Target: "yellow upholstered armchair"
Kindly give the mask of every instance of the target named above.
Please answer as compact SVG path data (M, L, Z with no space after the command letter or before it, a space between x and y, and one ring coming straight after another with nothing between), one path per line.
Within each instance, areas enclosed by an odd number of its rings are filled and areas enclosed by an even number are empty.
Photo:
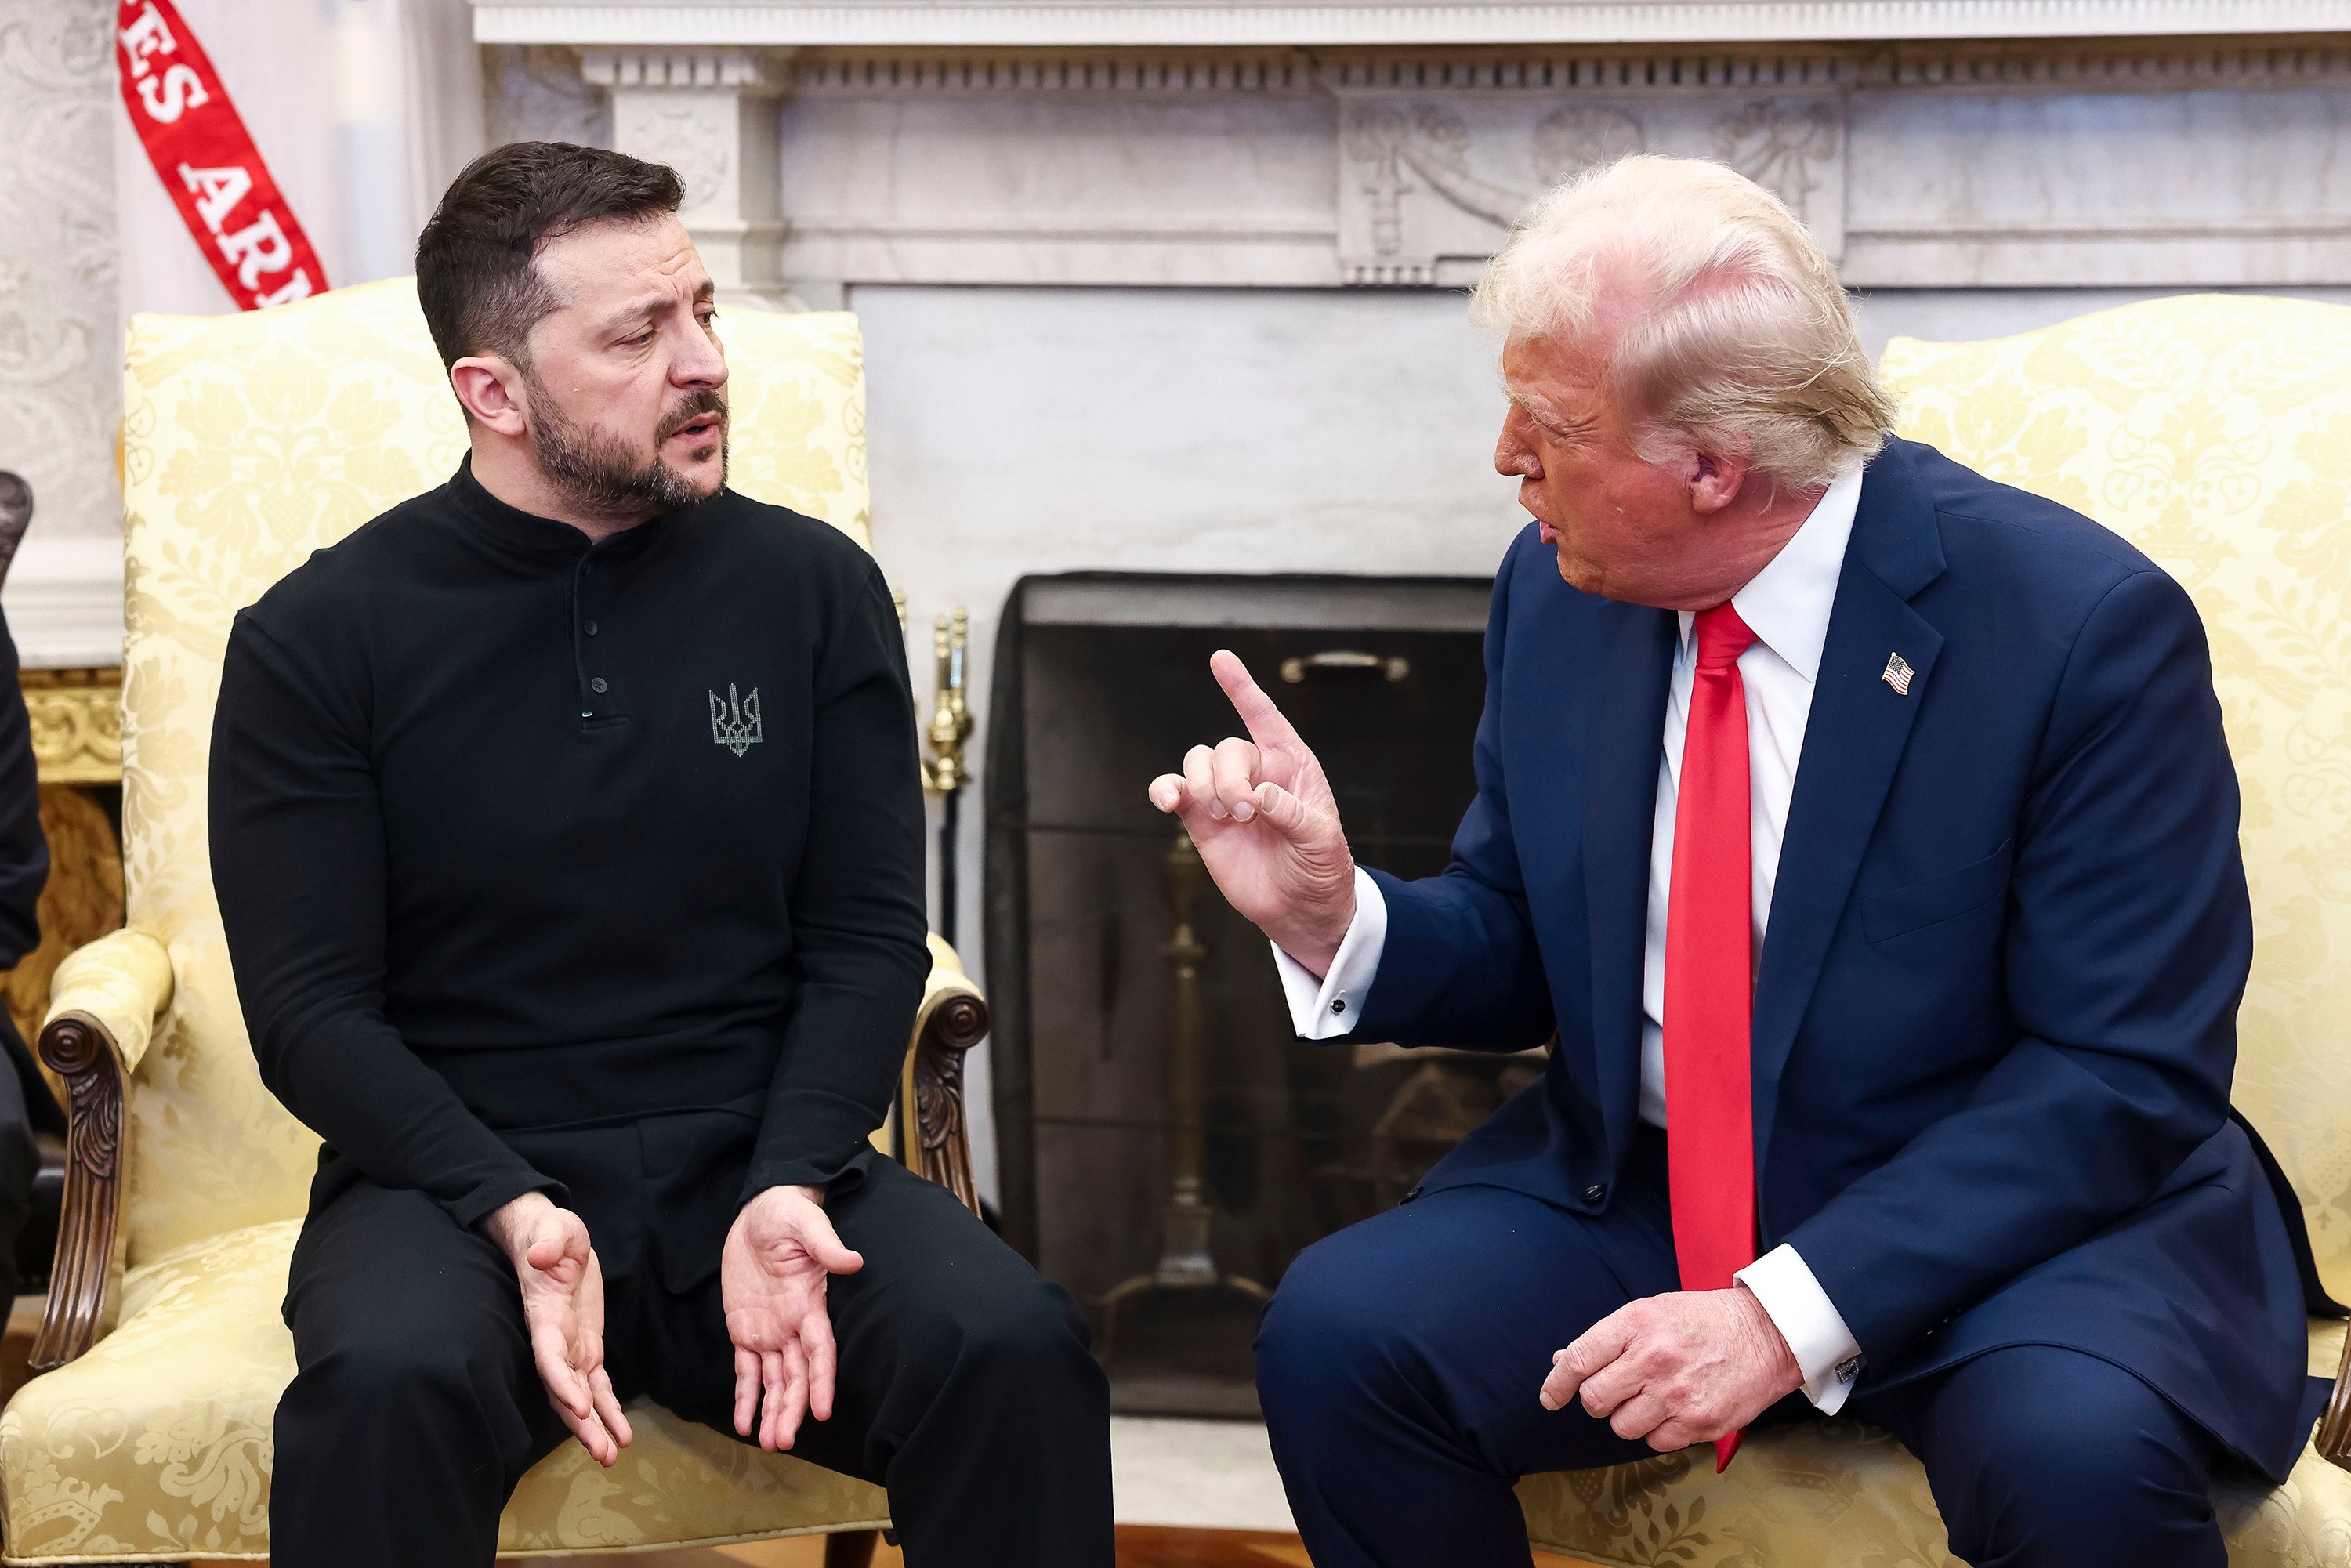
M266 1557L274 1407L295 1367L279 1306L319 1143L261 1085L235 997L207 858L205 769L214 705L231 616L311 552L454 471L466 438L408 281L353 287L263 313L213 319L135 318L128 344L124 447L127 543L123 820L129 925L70 956L57 972L39 1050L70 1087L70 1155L62 1235L33 1378L0 1416L0 1490L8 1563ZM887 1521L879 1489L647 1409L632 1415L638 1438L610 1472L569 1443L527 1475L501 1521L501 1551L527 1554L611 1550L872 1529ZM728 312L735 486L867 537L862 346L853 317ZM976 1206L963 1129L960 1055L986 1031L986 1008L945 944L933 939L935 967L912 1040L904 1110L917 1167Z
M2014 338L1970 345L1894 340L1882 369L1902 404L1900 430L1994 478L2058 500L2122 532L2189 588L2204 617L2243 798L2241 841L2253 897L2257 956L2240 1016L2241 1053L2233 1099L2262 1131L2301 1194L2319 1270L2336 1300L2351 1299L2351 308L2268 298L2192 295L2125 307ZM1854 1421L1830 1421L1751 1434L1736 1464L1718 1477L1705 1449L1595 1472L1531 1477L1519 1489L1535 1542L1600 1563L1715 1568L1957 1568L1921 1469L1889 1436ZM2337 1568L2351 1562L2351 1392L2343 1322L2312 1320L2309 1370L2338 1378L2328 1415L2283 1488L2241 1473L2223 1480L2217 1497L2232 1564L2246 1568Z

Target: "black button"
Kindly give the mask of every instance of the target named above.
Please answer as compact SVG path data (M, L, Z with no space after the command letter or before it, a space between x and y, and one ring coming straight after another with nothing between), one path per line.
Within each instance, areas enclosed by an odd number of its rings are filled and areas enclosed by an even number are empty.
M592 637L597 635L599 632L598 622L591 619L585 622L583 630L586 635Z
M601 677L592 678L590 684L591 690L599 694L606 693L607 687L607 682Z
M1343 1014L1346 1009L1346 1004L1343 998L1334 998L1331 1005L1331 1009L1333 1014Z
M1606 1197L1608 1188L1603 1184L1593 1184L1583 1190L1583 1196L1587 1202L1596 1204L1602 1202Z

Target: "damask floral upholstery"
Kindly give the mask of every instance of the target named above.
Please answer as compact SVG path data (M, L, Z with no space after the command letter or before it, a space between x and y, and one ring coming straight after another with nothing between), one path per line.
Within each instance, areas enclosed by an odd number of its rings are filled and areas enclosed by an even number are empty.
M2299 1189L2322 1273L2336 1299L2351 1299L2351 308L2270 298L2192 295L2127 306L2018 337L1969 345L1893 340L1882 370L1902 403L1900 430L1989 476L2072 506L2126 536L2189 588L2204 617L2244 801L2241 837L2254 905L2257 957L2242 1009L2235 1101L2262 1131ZM1707 1449L1603 1471L1528 1478L1519 1490L1535 1542L1600 1563L1704 1568L1941 1568L1953 1563L1920 1467L1882 1431L1839 1420L1751 1434L1728 1474L1716 1476ZM2219 1494L2231 1563L2241 1568L2320 1568L2351 1563L2351 1476L2306 1449L2284 1488L2231 1476ZM2314 1321L2310 1371L2334 1375L2344 1325Z
M318 1144L262 1087L239 1013L209 872L204 810L206 755L220 664L232 615L310 553L455 470L465 434L407 279L342 290L265 312L218 318L136 317L128 340L123 446L127 534L123 818L129 927L71 956L53 986L52 1009L89 1011L111 1027L128 1082L118 1325L83 1357L28 1383L0 1416L0 1502L9 1563L265 1556L273 1411L294 1362L278 1307ZM501 1524L505 1550L550 1552L735 1539L877 1523L885 1517L882 1492L789 1457L767 1455L657 1413L645 1413L622 1465L604 1472L571 1444L528 1475ZM827 519L867 543L862 344L852 316L723 311L731 371L732 482L739 490Z

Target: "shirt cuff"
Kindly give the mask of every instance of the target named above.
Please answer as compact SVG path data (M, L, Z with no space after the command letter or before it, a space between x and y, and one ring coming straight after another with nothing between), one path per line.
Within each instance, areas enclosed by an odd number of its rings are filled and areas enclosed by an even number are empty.
M1387 925L1387 910L1376 883L1360 865L1353 871L1357 910L1326 976L1318 977L1276 945L1273 953L1296 1035L1309 1040L1327 1040L1351 1033L1359 1020L1381 957Z
M524 1165L517 1170L485 1179L456 1198L444 1201L444 1207L459 1226L471 1228L507 1204L532 1192L542 1192L559 1207L569 1207L573 1201L564 1183L544 1176Z
M1794 1248L1783 1243L1732 1276L1754 1295L1789 1345L1804 1377L1803 1393L1823 1414L1834 1415L1844 1403L1865 1364L1861 1351L1844 1319Z

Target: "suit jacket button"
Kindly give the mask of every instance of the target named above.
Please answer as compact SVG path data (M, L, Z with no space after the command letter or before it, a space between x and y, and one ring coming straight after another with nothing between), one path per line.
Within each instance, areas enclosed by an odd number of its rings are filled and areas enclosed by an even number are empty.
M1603 1184L1594 1184L1583 1189L1583 1197L1588 1203L1598 1204L1604 1201L1607 1195L1607 1186Z

